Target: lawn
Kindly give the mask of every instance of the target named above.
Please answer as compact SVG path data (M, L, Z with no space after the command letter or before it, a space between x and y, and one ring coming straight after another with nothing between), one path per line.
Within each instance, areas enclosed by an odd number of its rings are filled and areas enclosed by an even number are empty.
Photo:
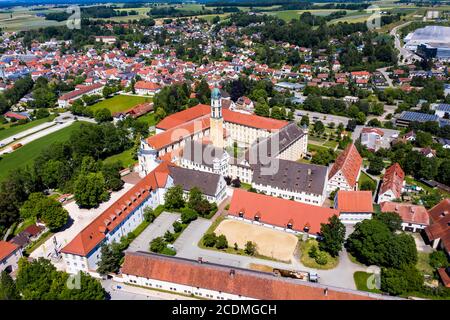
M103 100L89 107L89 109L94 111L105 108L109 109L113 113L119 112L126 111L137 105L142 103L151 101L151 97L146 97L127 95L117 95L111 98Z
M359 187L366 181L372 181L376 186L376 182L369 176L365 173L361 171L361 173L358 181L358 185Z
M83 122L75 122L75 123L67 127L43 137L36 140L25 145L19 149L9 154L4 155L0 161L0 181L4 179L8 174L10 170L20 167L31 165L34 161L40 154L42 150L56 142L62 142L68 140L72 132L79 128Z
M128 149L119 154L114 155L109 157L104 160L105 163L112 163L118 161L122 163L123 168L127 168L131 165L137 162L137 160L133 159L133 149Z
M416 265L418 270L427 275L432 275L434 270L433 269L430 265L429 262L429 253L423 252L418 252L418 260Z
M308 151L311 152L316 152L320 150L326 150L329 148L313 144L308 144L307 147Z
M24 124L23 125L11 126L8 124L4 126L1 126L5 128L4 130L0 130L0 140L2 140L9 137L24 131L35 127L49 121L53 120L53 116L41 119L32 121Z
M138 121L146 122L149 127L155 126L157 122L155 118L155 113L153 112L149 113L148 113L138 118Z
M338 146L339 143L337 141L329 140L327 141L323 144L323 146L334 149Z
M369 289L367 285L368 281L368 278L373 274L361 271L358 271L353 274L354 278L355 284L358 290L363 291L375 293L382 293L381 290L375 288L371 289Z
M321 269L325 270L334 268L338 265L339 261L338 257L332 257L327 253L325 253L327 257L327 263L323 265L318 264L315 259L310 257L308 253L314 245L318 248L318 244L317 240L313 239L309 239L306 241L299 241L300 253L300 260L303 265L310 268Z

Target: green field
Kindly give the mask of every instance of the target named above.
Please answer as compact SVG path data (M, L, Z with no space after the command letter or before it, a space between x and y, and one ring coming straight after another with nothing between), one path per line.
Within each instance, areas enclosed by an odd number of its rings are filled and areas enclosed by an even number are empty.
M138 118L138 120L146 123L149 127L157 125L156 124L155 114L152 112L153 113L148 113Z
M89 107L91 110L95 111L100 109L105 108L109 109L112 113L125 111L139 104L146 102L150 102L152 98L148 97L122 95L118 95L111 98L103 100Z
M127 168L132 164L136 163L138 161L134 159L133 158L133 149L128 149L130 150L126 150L119 154L114 155L109 157L104 160L105 163L112 163L118 161L120 161L123 167L123 168Z
M378 289L374 288L373 289L369 289L367 285L368 284L368 278L373 274L360 271L358 271L354 273L354 278L355 284L358 290L363 291L365 291L375 293L380 293L382 292ZM369 281L370 284L372 282L370 281Z
M32 121L22 125L12 126L8 125L10 124L4 126L5 130L0 130L0 140L2 140L9 137L19 133L23 131L27 130L52 120L53 118L54 117L50 117L46 118Z
M67 127L46 136L38 139L25 145L19 149L9 154L4 155L0 161L0 181L4 179L8 174L10 170L20 167L23 167L28 165L32 165L35 159L40 155L41 151L52 144L56 142L62 142L68 140L72 132L80 127L83 122L77 122Z
M361 171L361 172L358 182L358 186L360 187L363 183L365 181L372 181L376 186L376 181L375 181L368 175L364 172Z

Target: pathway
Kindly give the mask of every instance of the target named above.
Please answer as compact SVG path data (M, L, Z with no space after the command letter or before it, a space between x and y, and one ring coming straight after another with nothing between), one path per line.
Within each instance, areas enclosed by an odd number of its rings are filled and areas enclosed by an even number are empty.
M176 213L163 212L131 243L129 247L126 251L134 252L137 251L142 251L149 252L149 244L152 240L156 238L164 235L167 230L173 232L173 228L172 225L176 220L180 218L180 214Z

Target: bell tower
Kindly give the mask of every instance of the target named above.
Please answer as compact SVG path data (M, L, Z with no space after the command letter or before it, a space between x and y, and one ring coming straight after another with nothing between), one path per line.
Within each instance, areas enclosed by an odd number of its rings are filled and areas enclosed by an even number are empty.
M214 88L211 93L211 107L210 128L210 132L211 140L214 146L220 148L224 148L223 131L223 119L222 115L221 94L219 88Z

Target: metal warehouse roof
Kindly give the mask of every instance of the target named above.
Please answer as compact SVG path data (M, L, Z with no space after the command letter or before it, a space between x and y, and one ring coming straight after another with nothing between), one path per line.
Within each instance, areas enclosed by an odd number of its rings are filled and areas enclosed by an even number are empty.
M435 115L409 111L403 111L399 117L398 119L404 120L407 121L416 121L420 122L433 121L438 121L439 117Z

